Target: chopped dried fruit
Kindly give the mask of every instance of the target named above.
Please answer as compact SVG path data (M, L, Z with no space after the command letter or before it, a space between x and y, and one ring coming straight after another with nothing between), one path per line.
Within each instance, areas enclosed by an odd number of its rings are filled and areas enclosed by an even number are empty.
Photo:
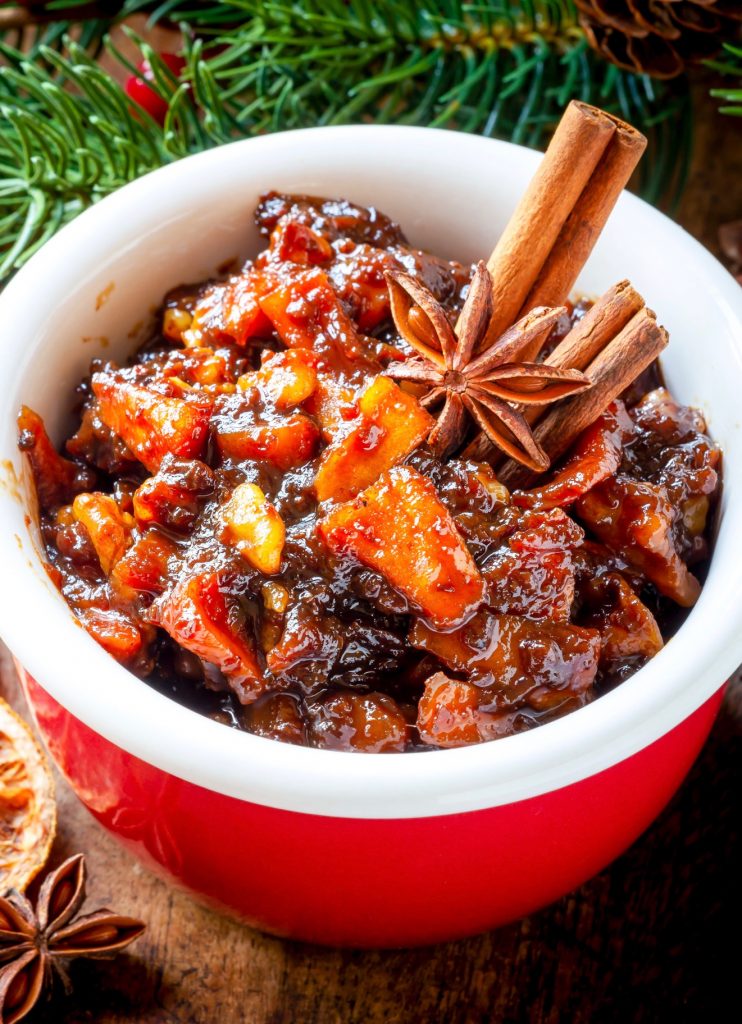
M46 757L26 724L4 701L0 699L0 890L18 889L22 893L46 863L56 831L56 810L53 779Z
M463 627L448 633L437 633L421 621L416 622L410 634L410 644L435 656L451 670L467 674L481 686L497 686L497 701L505 706L513 706L524 700L536 700L541 707L551 691L559 700L584 693L595 679L600 651L600 637L597 630L547 622L535 622L516 616L480 612Z
M424 691L418 703L417 728L421 739L425 744L443 748L464 746L498 738L512 732L519 712L486 710L482 708L482 690L476 685L449 677L442 672L438 672L426 679Z
M270 693L245 707L242 714L242 719L247 729L256 735L298 745L305 745L307 741L306 727L299 701L294 695L283 693Z
M84 526L92 542L104 573L109 576L113 568L125 552L128 545L131 526L131 518L128 523L125 517L112 497L100 492L78 494L73 501L72 508L75 519Z
M126 598L133 598L136 592L156 595L163 592L167 584L170 560L175 558L178 550L174 542L156 529L149 529L138 537L124 555L116 563L111 574L111 581L119 592Z
M304 265L317 265L329 262L334 256L332 246L324 237L305 225L289 219L281 220L271 234L270 247L277 260Z
M308 708L310 742L315 746L327 749L345 750L349 749L369 753L382 753L401 752L405 748L408 729L407 723L401 711L391 697L380 693L357 693L348 691L334 694L310 704Z
M452 629L466 621L481 603L484 596L484 581L453 520L430 481L410 467L397 467L382 475L377 482L349 503L336 507L318 526L319 533L334 553L348 555L380 572L394 588L408 598L417 611L437 629Z
M242 483L236 487L223 510L223 516L231 541L249 563L265 575L274 575L279 571L285 538L285 527L280 515L256 484Z
M523 616L536 620L547 618L557 622L569 622L575 593L574 552L583 542L583 531L560 509L542 512L529 512L523 515L516 530L507 537L507 542L494 550L482 566L482 572L488 586L487 604L494 611Z
M98 400L98 409L101 420L117 435L150 472L155 472L166 455L170 454L185 458L198 458L203 454L211 412L211 403L204 395L193 391L184 392L181 397L165 396L131 382L121 376L125 371L94 373L92 380L92 389Z
M268 353L260 369L241 376L237 382L238 387L243 391L257 386L267 398L280 410L288 409L301 404L308 400L317 388L316 358L312 352L301 349L291 349L283 352Z
M54 448L48 436L40 416L24 405L18 417L19 447L29 461L40 508L44 511L52 510L61 505L69 503L76 494L90 486L96 477L93 472L60 456Z
M237 460L250 460L269 463L284 471L303 464L310 460L315 453L319 442L319 432L315 424L307 417L299 413L265 422L257 422L250 412L233 417L227 411L215 417L215 438L218 449L223 456Z
M657 623L651 612L635 593L622 575L617 572L608 572L587 580L581 589L581 597L584 604L581 619L584 625L600 630L603 662L638 656L648 659L654 656L663 646L662 636Z
M612 550L625 558L651 581L659 590L685 608L693 605L700 594L700 583L690 572L678 553L673 536L673 527L678 513L663 487L619 476L611 478L596 486L576 503L576 513L597 537Z
M156 475L150 477L134 492L132 500L133 513L140 527L155 524L178 532L191 530L196 521L203 498L215 489L215 475L209 466L197 459L181 459L166 454Z
M621 463L624 445L633 435L634 425L622 402L616 401L589 427L585 430L573 447L572 453L562 469L547 483L530 491L513 493L513 501L516 505L541 509L568 506L593 487L615 474Z
M270 276L251 267L239 274L234 276L224 283L215 284L206 290L195 307L190 325L183 335L184 343L191 345L208 345L229 340L242 347L252 337L270 337L272 327L260 306L260 297L276 284Z
M358 399L360 420L346 436L326 449L322 455L315 479L315 490L319 501L333 500L344 501L353 497L376 480L384 472L400 461L423 442L433 425L433 417L420 407L416 399L403 391L387 378L378 376Z
M328 443L347 434L348 426L358 419L360 413L355 389L327 372L319 371L317 377L317 387L308 402L306 408L320 426L323 439Z
M225 677L241 703L248 704L267 689L255 650L239 617L236 606L222 587L217 573L211 572L185 578L158 599L151 611L151 621L168 632L175 641L201 659L217 667Z
M144 643L143 633L148 628L137 623L131 615L122 610L91 607L80 609L78 616L85 629L106 651L123 664L132 664L140 654Z
M337 296L324 272L315 269L301 272L260 299L260 307L270 320L282 341L290 348L310 348L317 352L330 355L343 354L351 357L362 355L363 349L353 324L343 310Z

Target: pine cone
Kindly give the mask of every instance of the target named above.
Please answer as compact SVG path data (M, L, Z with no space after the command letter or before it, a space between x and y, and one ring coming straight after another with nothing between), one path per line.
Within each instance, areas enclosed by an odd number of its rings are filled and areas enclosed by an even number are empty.
M616 66L635 72L644 72L658 78L671 78L683 72L687 63L709 57L720 47L723 37L723 29L731 23L727 19L742 19L742 4L737 0L574 0L580 12L580 22L592 47Z

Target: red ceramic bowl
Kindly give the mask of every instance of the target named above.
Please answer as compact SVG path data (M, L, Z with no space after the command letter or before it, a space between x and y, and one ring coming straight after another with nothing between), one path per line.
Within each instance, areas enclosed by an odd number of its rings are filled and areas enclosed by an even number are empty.
M628 275L671 331L672 343L664 362L669 384L681 399L704 407L715 436L725 448L725 484L716 549L703 595L680 631L650 664L614 691L580 711L525 734L470 748L424 754L364 755L299 748L232 731L173 703L119 666L81 630L42 569L37 536L28 518L30 494L15 446L15 414L22 401L37 409L60 437L65 429L73 386L98 352L121 357L135 346L151 310L171 286L204 278L226 259L258 248L250 216L259 192L272 188L342 196L378 206L403 223L414 243L467 261L488 253L540 158L530 151L485 139L412 128L320 128L242 142L190 158L146 177L98 204L44 246L0 296L0 379L5 382L0 404L0 629L25 672L28 698L52 756L91 812L146 862L188 889L269 932L325 943L372 947L429 943L491 928L541 906L590 877L635 839L666 803L691 765L712 725L724 681L742 658L742 450L737 403L742 381L741 292L728 274L693 240L653 209L624 195L579 284L583 291L598 292Z

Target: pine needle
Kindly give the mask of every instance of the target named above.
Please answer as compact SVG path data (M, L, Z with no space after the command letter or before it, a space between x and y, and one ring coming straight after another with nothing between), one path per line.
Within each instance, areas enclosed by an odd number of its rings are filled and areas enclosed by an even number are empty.
M371 123L425 124L488 135L543 148L567 101L573 96L602 106L628 120L650 136L649 158L645 160L640 191L654 202L677 195L689 153L689 110L686 82L660 83L612 67L589 50L570 0L493 0L486 2L407 0L240 0L212 4L202 0L128 0L119 17L146 10L152 23L164 19L181 24L185 69L179 81L147 43L126 30L142 59L149 60L154 79L151 87L169 106L162 127L129 100L123 88L95 60L105 46L126 73L137 70L110 41L113 19L91 18L80 24L62 20L42 24L21 53L11 31L0 44L0 280L22 265L53 232L101 197L157 166L237 138L318 124Z

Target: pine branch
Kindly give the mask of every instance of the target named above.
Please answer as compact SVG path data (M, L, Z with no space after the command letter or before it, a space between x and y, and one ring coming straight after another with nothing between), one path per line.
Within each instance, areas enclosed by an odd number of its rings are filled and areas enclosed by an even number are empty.
M742 80L742 48L726 42L723 47L724 52L724 60L709 60L704 62L707 67L723 75L735 76L738 80ZM720 106L719 113L724 114L742 116L742 88L722 87L722 88L710 90L710 96L724 100L727 105Z
M543 146L569 98L577 97L610 109L651 135L650 158L643 171L642 190L653 201L676 190L689 149L687 91L683 82L667 86L607 65L588 48L569 0L494 0L482 4L451 0L425 5L418 0L305 0L300 4L271 0L247 0L210 4L202 0L164 0L159 5L129 0L124 13L147 9L153 19L180 20L186 68L179 81L145 42L128 33L156 76L152 88L169 103L163 127L135 108L120 85L97 65L94 48L104 42L125 71L136 71L94 21L86 37L40 39L29 55L0 42L0 230L0 279L22 264L60 226L102 196L158 165L236 138L288 128L355 122L425 124L496 136L531 146Z

